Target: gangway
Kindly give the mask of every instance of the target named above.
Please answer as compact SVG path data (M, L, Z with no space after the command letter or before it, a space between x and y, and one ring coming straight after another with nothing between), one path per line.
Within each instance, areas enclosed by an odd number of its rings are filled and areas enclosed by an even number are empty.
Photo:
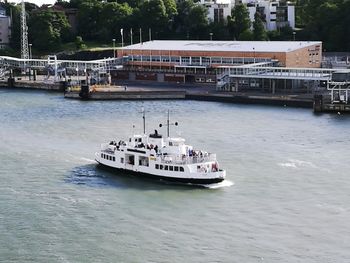
M327 81L331 79L332 73L336 72L336 69L309 68L297 68L275 67L261 67L249 66L246 65L242 66L223 66L219 67L221 72L227 72L228 75L233 78L244 78L267 79L280 79L303 80L308 80Z
M108 66L109 67L121 67L125 58L108 58L97 60L86 61L76 60L61 60L54 56L48 56L48 59L24 59L6 56L0 56L0 68L5 67L13 69L24 69L22 68L38 69L39 70L44 69L51 65L51 66L55 65L59 66L68 70L74 70L77 68L83 68L89 70L94 70L94 69Z

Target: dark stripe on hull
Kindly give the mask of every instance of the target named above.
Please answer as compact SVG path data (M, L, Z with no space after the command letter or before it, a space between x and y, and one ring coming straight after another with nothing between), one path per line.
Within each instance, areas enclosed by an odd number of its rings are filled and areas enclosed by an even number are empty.
M125 169L112 167L98 162L99 165L104 168L113 171L121 172L125 173L139 177L143 177L170 182L182 183L187 184L194 184L203 185L217 183L221 182L225 179L221 178L206 179L186 178L178 178L161 176L150 174L149 173L137 172Z

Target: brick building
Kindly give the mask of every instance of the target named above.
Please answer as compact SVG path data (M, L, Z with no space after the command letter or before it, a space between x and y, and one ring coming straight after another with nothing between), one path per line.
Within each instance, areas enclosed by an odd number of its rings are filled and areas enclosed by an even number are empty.
M257 65L291 67L306 68L318 68L321 66L322 50L322 42L277 41L181 41L164 41L156 40L123 47L117 50L117 56L125 58L124 70L113 73L116 79L143 80L173 81L196 82L214 82L219 69L240 65Z

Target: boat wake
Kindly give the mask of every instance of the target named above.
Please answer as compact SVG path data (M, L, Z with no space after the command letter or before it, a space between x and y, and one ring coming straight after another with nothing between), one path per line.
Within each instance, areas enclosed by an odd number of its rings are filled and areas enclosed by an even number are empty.
M227 180L225 180L219 183L212 184L202 185L204 187L210 189L217 189L225 187L230 187L234 185L234 182Z
M80 160L90 163L96 163L96 161L95 160L82 157L81 159L80 157Z
M278 163L278 165L282 167L293 168L298 168L307 167L312 168L316 168L318 167L311 162L303 161L302 160L288 159L288 162L284 163Z

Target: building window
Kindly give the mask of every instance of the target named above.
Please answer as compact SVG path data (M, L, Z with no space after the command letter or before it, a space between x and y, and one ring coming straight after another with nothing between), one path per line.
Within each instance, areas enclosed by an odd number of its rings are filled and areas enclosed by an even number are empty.
M188 57L181 57L181 63L182 63L186 64L190 62L190 58Z
M221 60L222 61L220 57L213 57L212 59L212 63L215 64L221 64Z

